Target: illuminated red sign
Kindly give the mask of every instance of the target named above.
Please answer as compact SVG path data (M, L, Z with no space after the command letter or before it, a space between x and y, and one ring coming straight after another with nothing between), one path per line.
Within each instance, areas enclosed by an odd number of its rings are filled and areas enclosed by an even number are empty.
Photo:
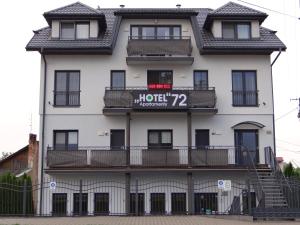
M149 84L148 87L148 89L172 89L172 85L170 84Z

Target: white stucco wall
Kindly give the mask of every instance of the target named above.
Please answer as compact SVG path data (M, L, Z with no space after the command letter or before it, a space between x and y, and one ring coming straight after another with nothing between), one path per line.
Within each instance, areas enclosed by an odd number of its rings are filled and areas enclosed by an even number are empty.
M59 38L60 32L60 22L58 20L54 20L52 21L51 32L51 37L54 38Z
M66 129L79 129L79 146L108 146L110 142L109 136L101 136L97 134L114 129L125 129L125 116L106 116L101 113L104 106L103 99L105 87L110 86L110 70L126 70L126 86L147 86L147 69L162 69L173 70L173 80L174 86L193 87L193 70L208 70L209 87L215 87L217 98L216 108L219 112L215 115L192 115L192 134L194 146L195 129L210 129L210 145L234 145L234 132L231 127L238 123L251 120L259 122L265 125L259 132L260 163L264 162L263 147L268 146L273 147L272 98L270 57L266 55L200 55L196 46L191 25L189 20L135 20L129 19L122 22L113 55L52 55L46 56L48 66L47 75L45 140L44 147L53 146L53 130ZM192 55L194 59L193 65L185 65L167 64L159 65L126 65L128 35L130 35L130 24L155 24L161 25L166 24L182 24L182 36L191 36L193 48ZM146 113L142 115L132 115L131 126L131 145L147 145L147 129L173 129L174 145L187 145L187 133L186 114L171 114L167 113L159 114ZM53 107L54 74L55 70L80 70L81 88L80 100L81 106L73 108L61 107ZM232 83L231 70L257 70L258 107L232 107ZM42 107L43 76L41 82L41 105ZM266 133L271 130L271 134Z
M218 20L214 20L212 24L211 30L214 37L217 38L222 38L222 21Z
M260 36L260 28L259 21L251 21L251 30L252 38L259 38Z

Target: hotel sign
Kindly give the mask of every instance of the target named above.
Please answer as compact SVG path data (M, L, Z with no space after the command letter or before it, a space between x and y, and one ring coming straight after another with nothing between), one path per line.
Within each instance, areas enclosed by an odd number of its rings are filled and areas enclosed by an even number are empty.
M132 92L133 98L133 108L136 109L186 109L188 106L188 92L184 90L172 90L168 91L164 90L165 91L155 90L135 90Z

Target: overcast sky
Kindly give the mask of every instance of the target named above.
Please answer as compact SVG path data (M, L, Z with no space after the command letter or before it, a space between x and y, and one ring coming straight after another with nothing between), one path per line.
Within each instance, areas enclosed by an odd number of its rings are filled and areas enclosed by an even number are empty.
M11 0L2 2L0 18L1 33L0 37L1 49L0 53L1 61L0 90L1 113L0 120L0 151L13 152L18 150L27 144L29 132L38 133L39 125L38 105L39 95L40 65L40 55L36 52L26 52L25 47L32 36L33 31L48 25L42 15L44 12L75 2L71 0L41 0L37 1L31 0L21 1ZM266 12L269 16L263 24L263 26L276 31L281 40L287 45L287 51L281 54L273 68L275 103L276 133L278 156L283 156L286 161L292 161L300 167L300 121L297 117L298 109L298 102L289 99L300 97L300 63L299 59L300 39L300 20L296 19L300 16L299 0L244 0L249 3L284 13L277 13L264 9L248 5L237 0L232 1ZM92 7L115 8L124 3L126 7L174 7L178 2L184 7L202 7L215 9L228 2L227 0L203 0L199 1L185 0L154 0L150 1L132 0L82 0L82 2ZM272 59L277 55L273 52Z

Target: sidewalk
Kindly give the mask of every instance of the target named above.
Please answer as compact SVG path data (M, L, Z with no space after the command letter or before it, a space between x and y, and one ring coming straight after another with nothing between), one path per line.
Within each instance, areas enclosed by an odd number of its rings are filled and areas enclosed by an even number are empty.
M164 216L132 217L104 216L101 216L99 217L72 217L54 218L50 217L34 218L0 218L0 225L16 225L14 224L23 225L246 225L255 224L282 225L291 224L296 225L300 225L300 222L287 221L255 222L240 221L236 220L222 219L209 218L201 216Z

